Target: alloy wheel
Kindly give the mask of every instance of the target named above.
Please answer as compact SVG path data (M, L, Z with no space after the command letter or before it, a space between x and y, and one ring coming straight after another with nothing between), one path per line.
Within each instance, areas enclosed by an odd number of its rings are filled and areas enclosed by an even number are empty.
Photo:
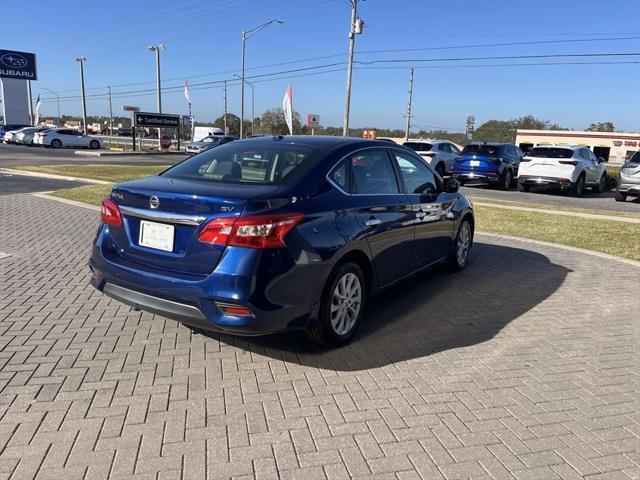
M456 258L459 266L461 267L465 265L467 258L469 250L471 237L469 224L465 221L460 228L457 240L456 247Z
M354 327L358 318L362 304L362 287L359 277L353 273L350 272L343 275L337 283L333 292L331 300L330 312L330 318L332 327L335 333L341 336L348 334Z

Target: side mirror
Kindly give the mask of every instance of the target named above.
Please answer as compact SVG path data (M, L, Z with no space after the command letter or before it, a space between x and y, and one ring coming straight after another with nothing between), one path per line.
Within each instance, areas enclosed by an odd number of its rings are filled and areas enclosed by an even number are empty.
M459 188L460 185L458 181L452 178L449 178L445 180L444 185L444 189L446 193L454 193L458 192Z
M605 162L606 160L601 156L599 157L598 158L598 162L601 163Z

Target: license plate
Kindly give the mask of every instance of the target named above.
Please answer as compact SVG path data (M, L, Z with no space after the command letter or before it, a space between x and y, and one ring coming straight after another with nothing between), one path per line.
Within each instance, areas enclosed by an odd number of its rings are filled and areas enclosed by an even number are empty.
M470 166L472 167L476 167L480 165L480 161L476 160L470 160Z
M171 252L173 251L175 228L173 225L169 225L141 220L140 224L139 245L150 248Z

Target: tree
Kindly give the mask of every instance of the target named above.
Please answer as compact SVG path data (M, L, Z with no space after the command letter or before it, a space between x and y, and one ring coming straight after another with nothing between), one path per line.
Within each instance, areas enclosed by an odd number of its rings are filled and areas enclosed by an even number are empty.
M593 123L587 128L586 129L587 131L606 132L614 132L615 128L613 123L608 121L606 122L601 122Z
M517 129L549 130L555 130L562 129L558 125L547 120L542 120L530 115L509 120L489 120L476 129L473 135L474 139L491 142L512 143L515 141L516 133Z
M256 126L256 133L279 135L288 135L289 131L282 108L275 108L271 109L267 109L261 116L259 122ZM293 123L293 134L303 134L307 133L308 128L301 124L299 112L294 111L292 115Z
M227 113L227 122L228 134L234 136L239 137L240 129L240 119L237 115L233 114ZM250 120L245 119L243 123L244 135L245 137L249 136L252 130L251 126L252 124ZM222 115L213 122L213 126L224 130L224 115Z

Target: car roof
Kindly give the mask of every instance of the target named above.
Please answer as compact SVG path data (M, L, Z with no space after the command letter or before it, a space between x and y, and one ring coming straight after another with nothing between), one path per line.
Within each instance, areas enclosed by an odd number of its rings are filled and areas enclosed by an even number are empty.
M347 145L356 145L361 144L369 146L377 145L385 148L389 148L389 142L384 140L366 139L355 137L343 137L324 135L286 135L288 136L269 135L241 140L248 142L263 143L267 141L278 141L289 144L293 144L319 148L330 148Z
M481 146L485 145L490 146L496 146L515 145L511 143L493 142L481 142L477 141L479 142L472 142L467 145L468 146L473 146L471 145L477 146Z

